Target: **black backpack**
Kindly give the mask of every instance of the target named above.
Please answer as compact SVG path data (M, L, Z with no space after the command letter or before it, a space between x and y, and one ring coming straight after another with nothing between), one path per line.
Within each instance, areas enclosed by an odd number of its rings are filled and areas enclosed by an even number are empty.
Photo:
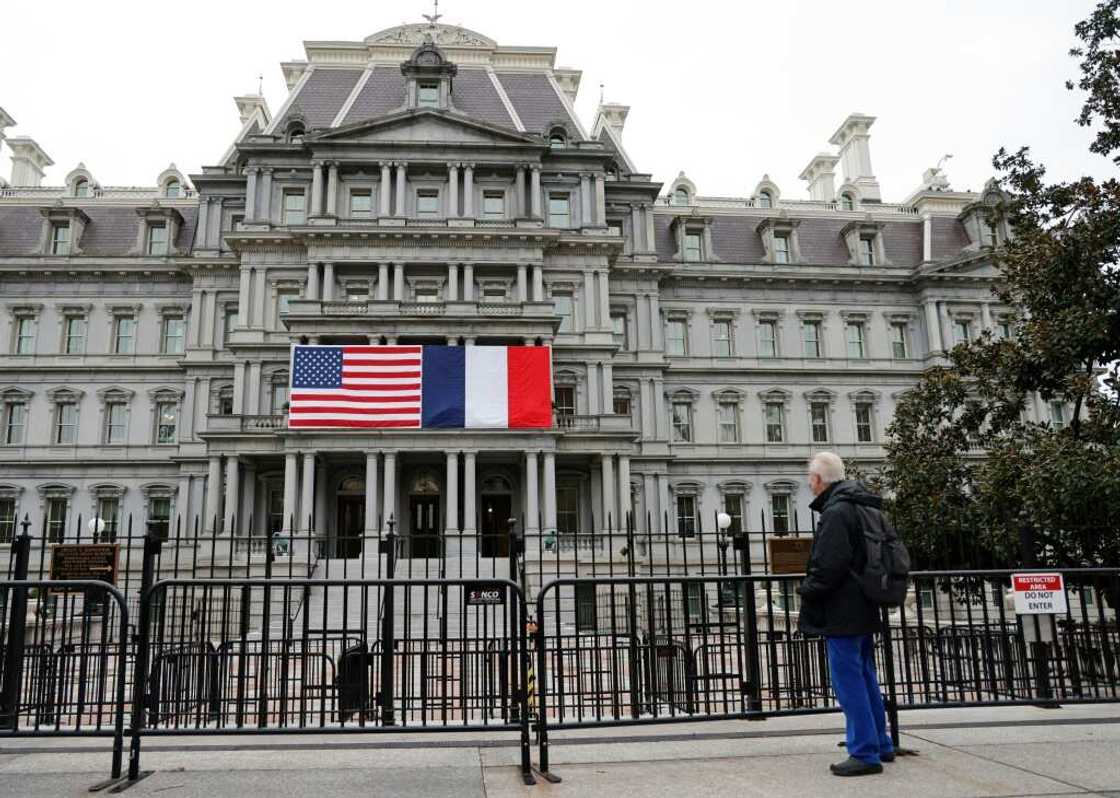
M883 513L875 508L853 503L859 520L865 549L865 564L862 573L851 572L866 598L877 605L887 607L897 607L902 605L907 594L910 557L905 545L899 538L896 530Z

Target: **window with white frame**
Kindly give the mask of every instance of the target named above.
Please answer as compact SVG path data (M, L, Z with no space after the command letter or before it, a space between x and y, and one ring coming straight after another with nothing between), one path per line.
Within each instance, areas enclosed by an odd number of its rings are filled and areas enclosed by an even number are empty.
M78 435L79 411L79 397L72 393L64 391L53 394L55 425L51 443L58 445L72 445L77 443Z
M741 533L744 527L743 525L745 506L745 498L742 492L725 492L723 496L723 511L731 518L731 523L726 532L728 535L735 535Z
M770 399L764 402L764 408L766 439L767 443L783 443L785 439L784 418L785 413L783 401Z
M113 353L125 355L135 353L135 344L137 324L135 315L130 313L120 313L113 316Z
M967 344L971 339L972 335L971 320L967 318L960 317L953 320L953 335L955 344Z
M841 210L847 211L851 211L855 209L855 204L853 196L847 193L841 193L839 203Z
M107 399L104 406L104 418L103 443L110 445L119 445L127 442L128 415L128 407L127 400L122 397L114 396Z
M289 374L285 371L281 371L271 374L269 381L269 401L270 413L274 415L279 415L286 412L289 399Z
M74 198L90 198L92 194L89 181L87 179L81 178L76 181L74 185Z
M481 294L482 301L485 303L496 304L504 303L507 299L507 290L505 286L500 284L489 284L483 286Z
M772 532L783 533L791 531L792 527L792 503L790 493L783 491L771 492L770 500Z
M623 350L629 350L627 315L624 311L612 311L610 315L614 342Z
M848 358L855 359L861 359L865 358L865 324L861 321L853 321L851 320L846 323L846 332L847 354Z
M812 444L822 444L830 442L830 403L826 400L816 400L810 402L810 423Z
M999 338L1005 340L1009 340L1014 337L1014 326L1009 316L1001 316L997 321L996 329Z
M185 318L180 314L169 313L164 315L162 320L161 343L161 353L174 355L183 354L185 347Z
M281 316L290 312L290 303L299 298L299 293L298 289L292 288L284 288L277 290L277 315Z
M81 354L85 353L87 330L87 320L84 315L68 314L63 319L63 345L62 349L64 354Z
M436 82L419 82L417 85L417 106L421 108L439 108L440 83Z
M875 249L875 238L868 236L861 236L859 240L859 261L861 265L872 266L876 264Z
M349 211L351 217L367 217L371 215L372 211L372 191L369 189L352 189L349 194Z
M690 399L682 398L675 398L671 404L672 426L672 434L674 442L688 443L693 441L693 430L692 421L693 403Z
M553 290L552 295L555 313L560 319L559 332L565 333L574 331L574 299L571 290Z
M909 357L908 334L907 326L906 322L892 322L890 326L891 346L892 355L894 359L905 359Z
M682 316L669 316L666 321L665 343L666 354L672 356L684 356L688 354L688 327L687 318Z
M416 194L416 213L418 217L427 218L439 217L441 211L439 191L434 189L419 189Z
M215 393L215 410L217 415L228 416L233 415L233 388L230 384L218 388Z
M688 206L690 203L690 199L688 191L683 188L677 188L670 196L670 204L674 206Z
M676 509L677 533L682 537L695 537L697 525L697 503L696 496L690 493L676 495Z
M855 404L856 434L858 443L871 443L874 439L873 416L873 402L865 400L857 400Z
M1054 430L1063 430L1067 425L1066 408L1063 402L1057 400L1049 402L1049 410L1051 425Z
M773 207L772 195L767 191L761 191L758 196L757 201L757 207L764 209L769 209Z
M760 357L767 358L772 358L777 356L778 350L778 344L777 321L772 319L761 319L758 323L757 331L758 341L758 353Z
M705 584L701 582L685 582L686 600L686 612L689 623L702 623L705 613L705 597L706 593L705 588Z
M558 484L556 493L557 509L557 530L559 534L573 535L579 532L580 526L580 509L578 484L568 482Z
M177 180L172 179L167 182L165 187L164 194L166 198L179 198L182 194L182 190L180 182Z
M576 386L572 384L557 384L554 388L554 399L556 415L561 418L569 417L576 415Z
M712 320L712 355L718 357L731 357L733 353L733 324L732 319L724 317L717 317Z
M811 319L806 319L802 321L803 356L810 358L818 358L822 356L821 341L821 324L819 320Z
M50 254L58 256L66 256L70 254L71 250L71 228L69 222L53 222L51 227Z
M616 386L613 390L613 414L630 418L632 415L632 395L628 388L621 386Z
M774 262L780 264L787 264L791 262L791 248L790 237L788 233L775 233L773 238L774 244Z
M168 226L166 222L151 222L147 224L146 243L146 251L149 256L163 256L167 255L169 251Z
M0 544L4 544L11 543L15 537L16 521L16 498L8 496L0 497Z
M685 261L690 262L698 262L703 260L703 233L699 231L688 230L684 233L683 242L683 256Z
M32 315L21 314L16 316L15 321L13 348L13 353L19 355L34 355L37 329L37 318Z
M556 228L567 228L571 226L571 219L570 196L567 192L550 192L548 196L548 221L549 227Z
M177 443L177 432L179 420L179 409L180 405L178 399L168 395L161 395L156 398L155 409L155 426L154 435L156 445L167 445Z
M163 540L169 539L174 508L174 497L173 490L168 486L151 486L145 489L147 500L147 524Z
M69 499L63 496L47 496L46 501L46 509L47 541L61 544L64 540Z
M740 428L739 424L740 404L738 397L733 395L725 394L718 397L717 406L719 438L720 443L738 443L740 439Z
M28 420L29 395L25 393L12 391L5 394L2 399L3 423L3 445L20 445L24 444Z
M105 525L99 534L99 542L111 543L116 541L119 533L120 515L120 497L117 493L112 495L101 495L96 498L96 517Z
M284 189L282 196L282 211L283 225L303 225L306 219L306 198L304 189Z
M240 326L239 306L235 304L226 304L224 308L223 321L223 344L228 347L231 334Z
M483 218L488 219L497 220L504 219L506 215L505 206L505 191L488 190L483 192Z
M426 283L417 285L413 290L414 301L418 303L435 303L442 302L442 291L440 286L435 284Z

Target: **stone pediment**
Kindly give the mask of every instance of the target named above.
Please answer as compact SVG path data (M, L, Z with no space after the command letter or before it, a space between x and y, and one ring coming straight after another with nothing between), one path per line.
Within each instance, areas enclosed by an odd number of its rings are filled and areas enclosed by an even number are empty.
M491 125L450 112L427 109L400 112L390 116L367 120L307 136L305 140L309 143L378 143L401 142L463 144L521 145L530 144L545 146L541 140L502 127Z

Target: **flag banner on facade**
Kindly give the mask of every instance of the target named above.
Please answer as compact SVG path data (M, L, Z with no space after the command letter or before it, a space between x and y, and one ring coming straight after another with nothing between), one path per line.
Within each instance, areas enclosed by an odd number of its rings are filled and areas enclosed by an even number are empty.
M552 425L551 348L523 346L299 346L293 346L288 427L293 428L475 428L508 429L547 428Z

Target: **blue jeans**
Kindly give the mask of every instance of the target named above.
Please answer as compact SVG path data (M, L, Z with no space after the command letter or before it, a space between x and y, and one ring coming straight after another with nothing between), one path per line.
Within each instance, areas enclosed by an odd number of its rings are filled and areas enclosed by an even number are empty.
M893 751L891 740L887 733L885 712L873 658L874 644L873 635L826 637L826 643L833 688L844 714L846 723L846 745L849 756L870 764L880 764L880 754L887 754Z

